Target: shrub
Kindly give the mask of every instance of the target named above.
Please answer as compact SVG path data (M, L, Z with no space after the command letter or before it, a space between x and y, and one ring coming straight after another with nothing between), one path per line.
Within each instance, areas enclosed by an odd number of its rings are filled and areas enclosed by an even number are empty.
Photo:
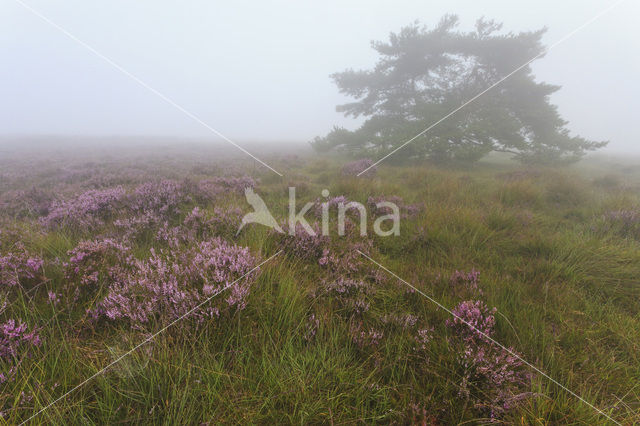
M133 210L144 213L159 215L163 217L168 217L179 213L179 205L192 199L184 192L181 184L173 180L164 179L159 181L152 181L139 185L135 190L130 201L130 205Z
M415 217L422 211L423 207L421 204L405 204L403 199L398 196L380 196L376 197L368 197L367 204L375 217L391 214L394 212L388 207L384 206L378 207L377 204L384 202L394 203L399 209L401 217L406 219Z
M447 320L446 324L459 336L468 344L474 344L483 341L487 341L487 336L491 337L495 323L495 319L493 315L497 310L494 308L489 310L483 301L478 300L474 301L463 301L452 310L454 318Z
M19 243L13 251L9 252L4 255L0 256L0 285L12 287L22 284L23 285L38 278L42 273L42 268L45 262L39 257L31 254Z
M342 167L341 174L344 176L356 176L363 171L374 164L372 160L368 159L363 159L355 161L346 164ZM362 176L369 177L374 177L377 171L377 166L375 166L366 171Z
M222 194L230 192L238 194L243 194L246 188L256 188L258 181L249 176L232 177L216 177L199 181L197 186L201 196L205 199L212 200L217 198Z
M0 325L0 360L4 363L8 364L9 368L0 373L0 384L12 379L16 371L19 357L30 355L31 348L41 345L41 341L37 330L29 331L27 325L21 322L17 322L13 319L9 319L4 323Z
M62 201L54 201L51 207L49 214L41 219L41 223L46 227L51 228L63 226L74 227L83 230L93 229L102 225L113 215L115 211L121 207L121 203L125 196L125 190L121 187L117 187L101 190L90 190L80 194L78 196Z
M300 223L297 223L294 234L290 235L289 227L287 223L283 223L282 228L284 232L279 238L282 249L291 256L305 260L317 260L322 257L330 241L329 237L322 235L318 224L316 223L310 225L314 231L315 235L310 234Z
M320 289L323 297L337 301L340 308L345 309L346 316L350 317L354 315L360 315L368 311L370 307L368 296L374 293L373 289L369 284L362 280L345 278L340 277L333 280L325 281Z
M79 284L83 288L96 286L102 283L106 285L113 281L121 278L125 275L133 263L133 258L128 247L112 239L105 239L101 240L92 240L82 241L73 249L68 252L69 257L69 261L64 264L65 271L64 275L66 280L75 285Z
M530 375L515 351L511 349L507 351L493 343L488 337L492 336L494 332L495 319L493 315L495 308L489 310L482 301L463 301L453 309L454 319L447 321L447 325L463 343L463 349L459 354L458 359L464 371L460 387L460 395L473 400L477 408L488 413L493 418L499 417L516 405L530 394L520 389L529 385Z
M618 234L625 237L640 239L640 209L629 209L625 210L619 210L606 212L603 216L604 230L616 232Z
M228 296L221 302L215 299L211 305L204 305L190 314L199 322L218 316L233 309L244 309L252 280L256 277L255 271L242 279L238 279L254 267L256 261L247 248L232 245L218 238L212 240L202 242L182 251L173 251L166 253L156 253L153 249L149 259L145 261L136 261L134 270L112 283L106 296L92 312L94 318L104 318L111 321L124 320L137 329L145 329L154 320L166 323L185 315L208 298L230 287Z
M473 269L469 272L463 272L456 270L449 279L450 284L455 294L470 295L482 295L482 290L479 286L479 278L480 274L478 270Z
M40 216L47 215L53 201L53 194L34 187L29 190L8 191L0 197L0 211L15 217L34 216Z

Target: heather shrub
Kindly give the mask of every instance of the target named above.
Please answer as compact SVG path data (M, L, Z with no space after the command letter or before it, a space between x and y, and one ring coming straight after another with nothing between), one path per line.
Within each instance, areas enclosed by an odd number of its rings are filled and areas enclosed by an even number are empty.
M180 204L191 201L191 199L183 190L183 185L176 181L167 179L147 182L138 186L130 198L130 207L134 210L138 212L158 215L164 217L168 217L179 214L179 208Z
M151 211L146 211L127 218L122 218L113 222L119 236L126 241L137 242L155 241L170 247L176 247L181 244L191 242L195 240L206 239L214 236L229 237L234 236L241 223L243 212L239 207L214 207L212 214L196 205L184 218L181 223L174 220L170 220ZM177 226L172 226L171 223L177 223Z
M239 194L243 194L246 188L255 188L259 182L252 177L245 175L244 176L230 177L225 176L212 178L211 181L216 184L232 192Z
M34 216L34 217L47 215L54 198L52 193L34 187L28 190L20 190L8 191L0 196L0 213L6 214L13 217L20 218L28 216Z
M349 318L355 315L359 316L369 311L371 304L371 297L375 292L372 286L363 280L339 277L337 278L324 281L318 290L316 295L326 300L335 302L337 307L343 315Z
M338 211L338 206L342 205L346 205L350 201L343 195L332 197L325 199L317 198L315 201L311 211L317 218L321 218L323 214L323 203L328 207L328 213L334 217L337 217Z
M491 337L494 331L495 319L494 314L497 310L494 308L490 310L482 300L470 300L459 303L452 311L455 317L447 320L446 324L452 329L457 336L461 337L464 342L471 344L488 341L487 336Z
M488 413L491 418L498 418L514 408L526 398L530 396L530 392L523 390L530 386L531 375L526 369L526 365L517 357L499 347L488 344L466 345L464 352L458 357L463 371L463 376L460 385L460 395L473 401L476 408L482 412Z
M447 325L461 341L463 349L458 356L459 364L463 371L462 380L460 384L460 395L473 401L476 408L487 413L493 418L499 417L514 407L529 395L523 388L529 386L530 375L518 357L496 345L489 339L494 333L495 320L494 315L496 308L489 310L481 300L460 302L453 310L455 317L446 321Z
M64 226L86 230L94 229L100 226L104 225L105 221L111 218L117 210L122 207L122 202L125 197L125 190L121 187L116 187L102 190L90 190L80 194L75 197L61 201L54 201L50 209L49 214L41 219L41 222L45 227L52 228Z
M116 219L113 223L117 234L124 240L133 242L140 241L155 235L159 227L165 224L165 219L153 211L145 211L140 213L136 213L128 217Z
M63 265L65 270L64 277L71 285L77 285L84 290L107 285L115 280L119 279L127 273L134 261L128 247L112 239L82 241L73 249L68 252L69 261Z
M353 276L367 274L371 269L370 265L364 262L361 252L368 255L373 246L372 240L364 238L353 241L356 238L348 238L346 242L339 241L333 242L325 248L323 250L318 262L324 269L334 275Z
M29 284L33 284L42 277L44 261L38 256L32 254L27 251L22 244L18 243L14 246L13 250L0 255L0 286L5 286L12 287L20 285L24 286Z
M184 315L208 298L226 288L226 297L221 297L197 309L190 315L199 322L217 317L234 309L244 309L251 285L257 273L255 271L244 278L238 279L250 271L258 260L245 248L230 244L223 240L217 238L209 241L203 241L181 251L175 250L157 253L153 249L149 259L135 262L135 268L128 274L112 283L105 298L91 311L95 319L102 318L113 321L125 321L138 330L148 328L154 320L166 323Z
M0 325L0 364L3 364L3 368L0 372L0 384L12 379L15 374L20 358L24 356L29 356L32 349L40 345L41 341L37 330L29 331L27 325L21 322L17 322L12 318Z
M303 339L307 342L311 342L315 339L320 323L319 319L317 318L315 314L311 314L307 319L305 326L305 330L303 335Z
M640 239L640 209L626 209L624 210L607 211L602 217L601 230L615 233L626 238Z
M290 257L306 260L312 260L317 261L324 255L324 250L328 247L330 240L328 236L323 236L317 223L310 224L315 234L315 235L310 234L300 223L296 224L295 232L291 236L287 222L280 225L285 233L276 233L280 246Z
M247 188L255 188L259 182L248 175L232 177L220 176L202 180L198 182L197 186L199 198L204 201L216 200L222 195L230 193L237 194L244 194L244 190Z
M372 327L366 327L361 323L357 323L351 325L350 331L350 335L353 342L359 350L374 349L379 346L384 336L384 332Z
M427 346L433 339L434 328L422 328L418 329L414 336L415 344L414 350L419 352L423 352L427 350Z
M388 215L393 213L392 209L387 206L378 206L379 203L386 202L394 203L398 208L400 212L400 217L403 219L409 219L415 217L422 211L423 207L421 204L406 204L402 198L398 196L380 196L376 197L368 197L367 204L374 217L378 217L384 215Z
M234 235L239 228L244 212L239 207L214 207L212 214L209 214L198 207L195 207L185 218L183 222L185 233L189 239L200 238L207 238L213 236L219 236L230 237Z
M197 182L197 194L196 199L201 202L206 202L215 200L225 193L225 188L211 179L205 179Z
M460 297L479 296L483 294L482 290L479 285L480 281L480 272L474 269L469 272L464 272L456 270L451 276L449 280L450 287L453 291L453 293Z
M392 313L390 314L386 314L381 318L381 322L386 325L401 330L407 330L415 327L419 320L418 316L411 314Z
M362 159L348 163L343 166L341 172L342 176L356 176L360 173L365 170L369 167L373 165L373 161L369 159ZM365 177L372 177L376 175L377 170L377 166L374 166L361 175Z

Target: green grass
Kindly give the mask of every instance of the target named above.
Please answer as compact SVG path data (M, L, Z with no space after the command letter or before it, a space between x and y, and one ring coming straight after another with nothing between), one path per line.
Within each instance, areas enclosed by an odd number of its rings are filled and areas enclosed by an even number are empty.
M322 189L362 202L372 195L399 195L407 201L425 204L419 217L402 221L400 237L374 238L373 258L450 309L461 300L449 290L446 278L455 270L479 269L486 303L498 309L496 340L516 350L550 376L624 424L640 424L640 240L598 227L603 213L618 206L639 206L640 177L630 172L621 174L605 162L591 162L568 169L521 169L511 164L482 163L467 169L443 169L430 165L410 167L382 167L374 179L341 178L337 161L308 159L286 171L286 180L264 174L258 191L280 216L285 214L287 186L292 183L301 188L299 203L319 197ZM187 331L171 329L37 416L32 423L69 424L331 423L375 423L478 424L488 420L458 394L461 372L455 358L459 350L444 324L449 315L393 279L370 299L375 316L398 312L414 313L440 337L432 341L426 357L417 360L411 351L409 335L389 329L380 347L361 351L349 337L350 321L338 304L313 295L324 275L320 266L282 254L264 266L250 296L247 308L229 319ZM83 327L87 319L80 313L54 308L45 302L46 290L62 285L62 272L54 269L46 272L50 281L30 294L20 294L2 316L19 318L41 328L43 344L34 356L24 360L15 381L1 386L0 405L15 405L22 390L35 396L23 409L7 411L4 423L18 423L97 372L146 336L121 325L95 330ZM605 417L535 372L531 384L532 396L502 420L509 424L608 424ZM41 234L34 230L25 245L49 259L62 258L85 235L61 232ZM279 250L270 233L254 224L237 239L265 258ZM303 338L311 312L321 320L316 336L311 342ZM142 241L139 248L141 254L153 243Z

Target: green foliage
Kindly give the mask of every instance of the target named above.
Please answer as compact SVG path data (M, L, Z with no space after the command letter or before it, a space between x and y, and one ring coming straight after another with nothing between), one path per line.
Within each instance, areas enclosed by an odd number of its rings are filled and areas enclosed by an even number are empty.
M324 137L317 137L311 144L319 152L338 149L355 156L381 157L411 139L416 139L394 154L388 161L402 162L411 159L418 159L475 161L494 151L508 152L521 161L543 163L576 161L588 151L602 147L607 143L590 141L569 134L566 124L548 98L560 87L536 82L529 66L521 66L545 51L541 41L544 30L503 34L500 23L479 19L473 32L457 31L458 17L448 14L432 30L415 23L389 35L389 42L373 42L372 46L381 57L373 70L349 70L331 75L341 93L353 98L353 102L338 106L337 110L347 116L368 118L355 132L337 126ZM423 132L434 123L471 99L471 103L427 132ZM476 98L476 96L497 83L496 87Z
M615 229L600 228L605 212L637 210L640 175L620 183L635 188L614 194L580 175L583 169L568 173L534 168L525 173L504 164L459 171L434 167L381 168L378 177L368 180L344 179L334 172L339 166L329 161L301 168L299 179L308 183L309 199L326 187L353 200L372 194L392 194L426 203L425 213L403 221L401 237L376 240L374 258L445 306L452 307L461 301L447 280L453 271L477 269L488 305L497 307L495 339L523 354L524 358L623 424L640 423L640 399L633 389L640 382L639 307L640 245ZM393 279L376 287L368 316L362 318L365 328L386 315L413 313L436 337L419 353L407 330L387 324L382 328L387 337L379 346L363 349L352 343L351 321L339 299L319 298L324 272L318 265L281 256L264 265L242 314L223 322L212 321L193 331L164 333L39 415L33 422L47 424L204 424L215 423L266 424L281 423L314 424L394 423L401 424L475 424L489 422L470 401L460 395L461 368L456 358L458 348L444 325L449 316L430 301ZM0 404L7 409L2 422L16 425L102 369L148 336L123 326L87 329L85 313L72 314L64 304L52 305L46 295L66 285L62 272L47 271L48 281L31 293L20 293L2 314L41 327L42 347L24 360L16 378L0 387ZM527 401L501 420L506 424L607 424L605 417L535 373ZM76 236L60 231L44 236L25 226L25 246L52 261L76 245ZM272 235L258 226L242 233L237 242L266 255L279 249ZM261 180L260 193L270 194L268 205L286 203L286 182ZM305 338L311 313L320 321L314 339ZM33 401L16 404L20 392L33 396ZM319 173L326 173L322 183L313 183ZM570 213L581 210L582 218Z

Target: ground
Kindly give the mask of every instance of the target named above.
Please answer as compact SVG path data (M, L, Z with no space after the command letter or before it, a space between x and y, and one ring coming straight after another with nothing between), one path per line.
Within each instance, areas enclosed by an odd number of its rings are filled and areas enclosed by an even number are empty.
M6 423L101 424L126 423L385 423L448 424L500 422L526 424L640 424L640 338L640 199L640 160L594 157L570 167L533 167L494 157L473 165L380 165L373 176L355 177L342 158L270 154L266 158L284 177L246 160L220 160L214 149L113 153L17 151L0 160L0 274L2 314L0 408ZM335 209L330 209L330 237L282 234L253 223L235 235L243 215L251 211L243 190L252 186L287 232L288 187L296 187L298 210L305 202L343 197L365 204L369 215L367 236L359 236L355 214L348 214L346 236L338 236ZM395 201L401 209L400 236L378 236L372 233L376 200ZM306 215L310 223L321 223L316 207ZM529 363L548 375L553 381L530 368Z

